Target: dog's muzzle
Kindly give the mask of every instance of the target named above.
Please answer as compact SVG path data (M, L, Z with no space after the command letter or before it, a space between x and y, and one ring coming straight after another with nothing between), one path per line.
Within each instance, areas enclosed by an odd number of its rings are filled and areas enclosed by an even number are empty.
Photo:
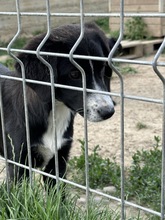
M111 117L115 112L114 105L112 100L110 96L106 95L95 94L91 94L87 99L87 118L89 121L96 122L102 121L107 119Z

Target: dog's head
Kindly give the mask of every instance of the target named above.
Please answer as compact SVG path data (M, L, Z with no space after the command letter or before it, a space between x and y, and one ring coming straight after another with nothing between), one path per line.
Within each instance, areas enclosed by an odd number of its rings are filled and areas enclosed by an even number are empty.
M114 39L108 39L100 29L94 23L89 23L85 25L85 31L83 39L77 48L74 54L80 55L100 57L107 57L115 42ZM112 71L106 62L93 60L89 58L90 59L75 59L76 62L82 67L85 72L86 78L86 85L88 89L103 91L110 91L110 80L112 73ZM53 30L52 31L49 38L40 51L64 53L68 54L78 38L80 34L80 26L75 24L71 25L62 26ZM69 58L50 56L43 56L45 60L50 63L54 71L54 78L55 82L60 84L78 87L82 87L82 74L69 60ZM114 105L110 96L97 93L87 92L87 117L89 121L101 121L110 118L114 113ZM50 81L49 69L34 55L25 53L22 53L17 56L24 64L26 77L32 79L40 80L48 82ZM83 107L83 95L82 91L60 88L56 88L55 94L57 100L62 102L72 110L83 116L84 112ZM51 102L51 98L50 87L32 84L28 84L38 95L44 102ZM24 48L30 50L36 50L36 49L45 35L40 35L31 40L31 42ZM16 64L17 73L20 74L20 65Z

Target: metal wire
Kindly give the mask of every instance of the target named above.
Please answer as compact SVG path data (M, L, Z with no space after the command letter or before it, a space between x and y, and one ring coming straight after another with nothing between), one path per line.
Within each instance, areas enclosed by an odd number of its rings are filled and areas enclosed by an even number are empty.
M76 49L81 42L84 36L84 4L83 0L80 0L80 28L81 28L79 37L75 43L70 51L69 55L69 59L72 64L80 71L82 76L83 94L83 100L84 118L84 137L85 143L84 141L85 153L85 168L86 186L86 202L87 220L88 218L89 200L89 170L88 153L88 134L87 117L87 108L86 95L87 91L86 86L86 75L84 69L74 60L73 55Z
M140 13L124 13L124 17L154 17L152 18L161 17L161 18L165 17L165 14L163 13L142 13L138 12ZM84 17L120 17L120 13L113 13L109 12L111 13L84 13ZM81 17L81 13L50 13L51 16L60 17ZM23 16L47 16L47 13L41 12L20 12L20 15ZM15 12L0 12L0 15L7 15L14 16L18 14Z
M118 76L120 80L120 97L121 115L120 129L121 135L121 142L120 140L121 148L121 218L122 220L125 219L125 201L124 196L125 198L124 187L124 149L124 85L123 78L121 74L117 68L114 65L112 61L112 58L117 50L117 49L121 43L122 40L124 35L124 0L120 0L120 32L119 37L116 43L112 49L109 55L108 60L109 65L114 71Z
M25 70L24 65L21 60L20 60L11 52L11 48L16 39L18 38L21 32L21 24L20 9L19 0L16 0L17 19L17 28L18 28L17 32L13 38L10 42L7 47L7 51L9 55L19 63L21 67L22 77L23 94L24 104L25 119L26 131L27 147L28 151L28 155L29 171L29 176L31 187L32 185L32 164L31 155L30 138L29 124L28 115L27 100L26 89L25 74Z
M162 170L161 187L161 219L163 220L165 217L165 79L164 77L158 69L157 66L157 61L159 58L165 47L165 37L164 40L161 45L156 54L153 60L153 68L155 72L158 76L162 82L163 86L163 104L162 106L163 110L162 127Z
M47 19L47 32L45 36L37 48L36 53L37 56L39 60L41 60L42 63L46 65L49 70L50 76L51 85L51 89L52 107L52 111L53 129L53 144L55 152L55 168L56 174L57 192L59 189L59 169L58 154L57 143L56 126L56 114L55 95L54 78L54 74L55 74L51 65L44 59L40 53L42 48L48 39L51 33L51 28L50 11L50 5L49 0L46 1Z
M49 177L56 180L57 182L62 181L66 183L77 187L86 191L86 209L88 213L89 192L91 192L121 203L121 219L125 220L125 205L127 205L157 216L161 217L162 220L165 219L165 197L165 124L165 80L163 75L157 68L161 66L165 66L165 62L159 62L158 60L165 46L165 38L163 41L153 60L149 61L142 60L132 60L121 58L115 58L113 57L117 49L123 38L124 30L124 17L148 17L157 18L155 17L163 18L165 17L165 13L124 13L124 0L120 0L120 13L84 13L84 1L80 0L80 12L76 13L51 13L50 10L49 0L46 0L46 11L41 13L35 12L24 12L20 11L19 0L16 0L16 12L0 12L0 15L17 16L17 25L18 29L17 32L7 47L0 47L0 50L6 51L20 64L22 72L22 78L17 78L9 76L0 75L0 78L22 81L24 102L27 140L28 152L28 158L29 166L23 165L11 160L7 159L7 153L5 141L4 128L3 108L1 108L1 115L3 135L5 158L0 157L0 160L5 160L7 168L9 163L16 165L29 170L31 185L32 183L32 171ZM162 139L162 166L161 199L161 212L158 212L131 202L125 201L124 182L124 103L125 99L161 104L163 109L162 128L163 126ZM88 164L88 131L86 109L87 111L86 100L86 96L87 92L102 94L106 94L120 98L121 116L121 122L120 127L121 139L120 143L121 147L121 197L120 199L114 196L108 195L104 193L89 188L89 177L88 173L89 169ZM55 87L80 91L83 91L84 115L84 126L85 148L85 160L86 182L86 186L83 186L74 182L60 178L59 173L58 156L56 134L56 130L55 126L56 122L55 95ZM28 120L28 116L26 92L26 83L33 83L52 87L51 88L53 123L53 128L55 152L55 158L56 176L44 172L36 169L32 168L30 144L30 140ZM81 41L84 35L84 17L120 17L120 34L116 43L108 57L85 56L74 53L77 47ZM163 99L155 99L151 97L146 97L134 96L130 94L125 94L124 89L123 77L118 69L114 65L115 62L125 63L129 64L146 65L151 66L162 82L164 91L163 92ZM81 28L80 35L75 44L72 48L69 54L44 52L43 53L42 48L46 41L49 37L51 32L51 24L50 20L52 16L57 17L80 17L80 24ZM86 89L86 76L84 71L75 60L76 58L89 60L104 61L108 62L110 67L112 68L119 78L120 82L120 93L104 92ZM19 36L21 32L21 18L27 16L45 16L47 20L47 33L43 40L35 51L11 48L14 42ZM51 65L42 57L45 55L69 58L73 65L80 70L81 74L82 74L83 88L69 86L58 84L54 82L54 73ZM16 52L21 52L35 55L48 67L50 74L50 82L44 82L28 79L25 78L25 69L23 63L13 54ZM1 98L1 92L0 94L0 100ZM7 172L6 174L8 179Z
M4 156L5 160L6 174L6 184L8 194L9 192L9 165L7 160L8 158L7 153L6 140L5 129L4 114L3 106L2 97L2 86L0 81L0 106L1 118L2 134L3 144Z

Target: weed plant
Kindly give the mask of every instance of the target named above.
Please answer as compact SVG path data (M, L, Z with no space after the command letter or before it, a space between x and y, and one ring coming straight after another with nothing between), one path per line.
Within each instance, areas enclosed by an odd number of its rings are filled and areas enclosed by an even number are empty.
M160 148L160 138L155 136L155 144L151 150L145 150L137 151L132 157L132 163L130 167L126 168L125 173L125 199L130 200L130 199L135 201L135 203L149 207L155 210L160 211L161 199L160 201L161 187L161 166L162 152ZM115 195L120 197L120 169L119 165L115 161L115 159L110 160L109 158L104 158L98 153L99 149L99 146L96 146L93 151L89 156L89 183L91 188L101 188L108 185L112 185L116 187L117 191ZM70 161L71 171L76 170L72 177L74 181L79 183L85 185L85 161L84 142L80 140L81 146L81 154L79 157L75 157Z
M94 22L106 33L109 33L109 18L107 17L103 17L105 18L100 18Z
M89 186L92 188L101 188L107 185L119 185L120 183L120 167L117 163L114 157L111 161L109 158L104 158L98 153L100 148L98 144L97 146L94 147L93 152L89 155L88 159L89 165ZM84 141L79 140L79 141L81 145L81 155L78 157L76 156L71 159L69 163L72 168L71 170L76 170L72 177L76 182L85 185L85 156Z
M124 75L129 74L136 74L137 72L137 70L135 68L128 65L127 66L123 66L119 68L122 75L123 73L123 75L126 74Z
M160 211L161 199L160 201L161 195L161 166L162 152L160 149L160 139L159 137L155 137L155 142L156 142L152 150L146 150L138 151L134 154L132 158L133 160L132 164L128 169L128 174L126 178L125 185L125 191L127 199L133 199L140 203L141 204L152 208L158 211Z
M147 26L143 19L140 17L134 17L130 19L125 23L125 39L136 40L142 40L147 38L148 40L149 36L149 35L147 31Z
M147 125L141 122L138 122L136 125L137 130L146 129L147 127Z

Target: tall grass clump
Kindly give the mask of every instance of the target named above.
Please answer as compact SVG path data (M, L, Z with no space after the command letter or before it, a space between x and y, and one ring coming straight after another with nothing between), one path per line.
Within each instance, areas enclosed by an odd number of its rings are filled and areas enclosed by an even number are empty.
M85 205L83 206L77 205L77 196L72 196L72 193L66 190L66 196L65 201L61 200L63 194L63 190L59 190L58 194L55 189L50 189L48 194L48 190L43 188L43 186L36 183L31 187L28 182L24 180L22 184L12 185L8 194L5 183L0 185L0 220L12 219L16 219L45 220L82 220L86 219L91 220L95 219L96 220L103 220L108 219L119 220L120 216L118 212L110 209L101 204L101 202L96 204L91 200L88 207L88 213L86 210Z

